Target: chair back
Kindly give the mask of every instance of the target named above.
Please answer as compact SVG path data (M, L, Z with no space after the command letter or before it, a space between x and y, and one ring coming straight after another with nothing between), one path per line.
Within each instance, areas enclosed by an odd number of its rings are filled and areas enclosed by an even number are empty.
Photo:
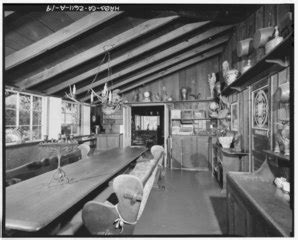
M156 161L157 160L160 158L160 157L163 152L164 154L164 148L162 146L158 145L155 145L151 147L151 153Z
M88 154L90 151L90 146L86 144L82 144L77 147L80 149L82 157L82 159L88 158Z

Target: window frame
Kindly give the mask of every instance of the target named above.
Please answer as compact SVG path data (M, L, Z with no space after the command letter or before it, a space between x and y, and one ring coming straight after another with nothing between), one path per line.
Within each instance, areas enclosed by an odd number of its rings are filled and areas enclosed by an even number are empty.
M42 121L40 125L35 125L33 126L33 112L38 112L41 114L41 118L42 118L42 114L44 110L42 107L42 102L41 105L41 111L34 111L33 106L33 98L36 97L41 99L41 103L43 100L43 96L35 94L8 89L5 89L5 91L11 93L16 94L16 109L15 107L16 115L16 125L7 125L5 119L5 136L6 134L6 129L9 127L19 128L23 126L29 126L30 136L29 140L22 141L22 143L21 144L29 142L38 142L42 141L42 128L43 126ZM24 124L20 126L20 94L30 96L30 120L29 125ZM39 127L40 127L41 131L40 135L40 139L33 139L33 127ZM16 145L21 143L19 142L9 142L9 143L5 141L6 145ZM7 109L11 109L12 110L11 108L6 108L6 98L4 98L5 103L4 105L5 115Z
M62 128L67 125L71 125L76 126L77 130L77 133L74 134L73 132L73 128L71 128L71 133L69 134L73 134L75 136L80 136L81 134L81 104L70 101L64 100L62 100L61 112L62 116L61 117L61 121L63 118L63 121L61 123L61 131L62 133ZM66 110L66 108L64 112L62 111L62 107L65 103L75 105L77 106L78 110L77 114L78 114L78 122L77 124L71 123L73 124L66 123L66 115L71 115L74 113L67 113Z

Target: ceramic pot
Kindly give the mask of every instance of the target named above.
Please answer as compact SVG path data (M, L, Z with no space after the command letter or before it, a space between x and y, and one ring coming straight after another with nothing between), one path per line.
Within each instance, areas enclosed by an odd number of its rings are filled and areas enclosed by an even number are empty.
M274 34L274 38L266 43L265 46L265 54L267 54L272 50L279 44L283 41L283 37L279 36L279 31L277 25L275 28Z
M253 42L253 46L256 50L257 49L261 47L265 46L265 45L272 36L274 31L274 28L272 27L265 27L267 28L262 28L257 30L254 35Z
M227 85L229 85L235 81L239 75L239 71L237 69L234 69L227 71L224 76L225 81Z
M283 103L287 103L289 101L290 95L289 82L283 84L278 87L275 93L275 100L278 102Z
M238 57L242 57L247 55L251 52L252 48L252 40L254 39L250 38L247 38L249 39L245 39L238 42L237 47L237 55Z

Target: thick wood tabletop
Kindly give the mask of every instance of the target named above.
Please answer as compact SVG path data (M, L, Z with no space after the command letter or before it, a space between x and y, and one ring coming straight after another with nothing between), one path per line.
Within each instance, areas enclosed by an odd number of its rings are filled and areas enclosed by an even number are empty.
M113 149L93 156L87 159L83 159L72 164L64 166L63 168L71 182L61 185L57 183L49 185L49 181L55 170L24 181L6 188L6 199L5 214L6 228L31 232L38 231L46 226L98 187L131 163L133 161L137 159L140 155L146 151L145 147L135 148L128 147L124 149Z

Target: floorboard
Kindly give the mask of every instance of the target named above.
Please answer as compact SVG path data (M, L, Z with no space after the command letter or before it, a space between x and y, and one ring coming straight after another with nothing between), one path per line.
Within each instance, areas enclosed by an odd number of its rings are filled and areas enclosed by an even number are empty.
M173 170L167 170L163 185L166 187L164 191L157 189L152 189L147 204L134 232L137 235L177 235L181 234L186 235L220 235L226 233L226 200L225 195L220 189L218 184L209 172L200 172Z

